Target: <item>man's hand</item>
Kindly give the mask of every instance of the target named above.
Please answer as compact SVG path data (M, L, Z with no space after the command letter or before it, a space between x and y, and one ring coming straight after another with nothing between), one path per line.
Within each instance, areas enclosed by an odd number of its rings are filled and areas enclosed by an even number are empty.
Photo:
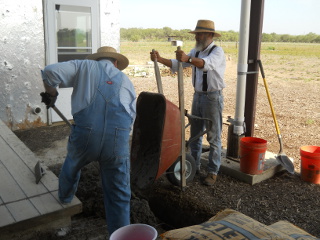
M153 61L160 59L160 55L158 51L154 50L155 51L150 52L150 59Z
M48 110L50 107L54 107L55 105L56 100L57 100L58 93L57 91L55 96L51 96L49 93L45 92L41 92L40 95L42 97L42 101L40 102L44 102L46 105Z
M172 63L170 59L162 58L159 53L159 52L155 50L151 52L150 53L150 59L154 62L156 59L157 61L158 62L166 66L171 68L172 67Z
M179 50L175 51L176 53L176 59L181 62L187 62L189 58L190 57L183 52L185 51Z

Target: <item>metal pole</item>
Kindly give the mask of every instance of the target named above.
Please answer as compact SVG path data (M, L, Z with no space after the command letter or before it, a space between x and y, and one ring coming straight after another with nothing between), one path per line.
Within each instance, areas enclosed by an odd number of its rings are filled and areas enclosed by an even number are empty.
M249 45L248 56L248 72L258 72L255 74L251 74L247 75L246 86L245 114L246 128L246 136L254 136L254 128L256 108L257 89L258 83L259 68L257 60L260 59L260 53L262 33L263 20L264 6L264 0L255 0L251 2L250 25Z

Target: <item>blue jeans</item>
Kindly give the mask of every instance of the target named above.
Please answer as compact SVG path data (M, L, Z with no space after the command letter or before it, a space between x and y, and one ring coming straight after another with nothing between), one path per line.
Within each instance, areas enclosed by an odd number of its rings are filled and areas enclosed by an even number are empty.
M126 150L129 149L128 143L130 129L117 129L115 135L107 142L114 142L107 145L114 151L108 157L104 152L99 157L99 152L95 150L101 143L101 139L92 134L93 131L88 129L85 131L79 127L73 125L68 145L68 152L59 177L59 197L61 202L66 203L71 202L77 190L81 172L81 168L93 161L98 161L100 166L100 174L103 188L106 217L109 234L121 227L130 224L130 200L131 196L130 181L130 167L129 152ZM117 145L122 146L120 149ZM123 150L121 153L119 150Z
M108 84L107 78L101 78L100 84L92 101L86 108L77 113L73 117L75 123L72 128L68 144L68 152L59 177L59 198L61 202L66 203L71 202L77 190L81 172L81 168L93 161L98 161L100 166L100 172L104 197L104 203L108 230L110 235L119 228L130 224L130 200L131 196L130 177L130 166L129 137L133 119L126 110L119 99L119 90L122 83L113 80L112 84Z
M221 163L221 151L222 143L221 145L222 122L223 98L222 91L216 91L212 92L202 93L195 92L193 97L192 110L192 115L197 116L201 118L207 118L212 120L212 124L211 128L207 121L204 120L194 119L191 120L191 130L190 139L206 129L209 129L207 136L207 140L210 145L210 149L208 162L207 169L208 173L217 174L219 170ZM200 162L202 150L202 143L203 137L201 136L196 140L190 143L191 154L196 161L197 168L200 168L201 162Z

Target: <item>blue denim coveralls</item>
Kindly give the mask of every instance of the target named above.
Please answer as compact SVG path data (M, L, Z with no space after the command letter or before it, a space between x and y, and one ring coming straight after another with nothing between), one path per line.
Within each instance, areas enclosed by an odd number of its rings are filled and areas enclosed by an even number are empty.
M134 119L128 113L120 102L119 95L122 79L117 77L112 79L109 78L102 68L100 69L102 76L94 95L92 101L88 106L77 113L73 116L75 125L73 125L68 144L68 152L59 177L59 197L61 202L69 203L75 195L80 177L81 168L93 161L99 162L104 195L104 203L106 211L106 217L109 234L121 227L130 224L130 199L131 195L130 184L129 136L132 124Z

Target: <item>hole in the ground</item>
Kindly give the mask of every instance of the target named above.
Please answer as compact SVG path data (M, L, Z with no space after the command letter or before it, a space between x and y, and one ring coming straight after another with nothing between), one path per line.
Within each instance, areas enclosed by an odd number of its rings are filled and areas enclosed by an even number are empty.
M212 216L207 212L201 212L196 206L197 202L181 202L174 200L179 198L180 190L171 188L178 188L168 183L165 188L159 187L154 189L153 186L143 190L132 187L131 214L131 223L144 223L153 226L161 226L164 230L168 230L202 223ZM103 201L103 196L100 178L99 166L97 162L93 162L82 169L78 189L76 195L83 204L83 212L79 215L85 217L96 217L105 218L105 211ZM62 164L50 165L49 168L56 176L59 176ZM164 175L157 181L167 181ZM209 147L203 147L203 152L209 151Z
M78 189L76 195L83 204L83 212L77 216L77 218L81 217L85 218L96 217L105 218L105 212L103 200L103 195L100 178L99 167L97 163L91 163L83 168L81 172L81 177L79 183ZM132 188L131 211L131 223L144 223L153 226L161 232L161 230L169 230L175 228L175 219L169 223L164 222L165 217L162 219L163 216L167 216L171 219L171 216L166 214L160 214L163 211L169 211L171 210L164 205L159 203L158 204L155 196L151 196L153 206L154 205L158 205L158 207L163 209L154 213L155 207L151 209L148 196L149 192L143 192L139 191L138 193ZM54 165L48 167L56 176L60 176L59 175L61 168L61 164ZM157 217L158 213L161 218Z

